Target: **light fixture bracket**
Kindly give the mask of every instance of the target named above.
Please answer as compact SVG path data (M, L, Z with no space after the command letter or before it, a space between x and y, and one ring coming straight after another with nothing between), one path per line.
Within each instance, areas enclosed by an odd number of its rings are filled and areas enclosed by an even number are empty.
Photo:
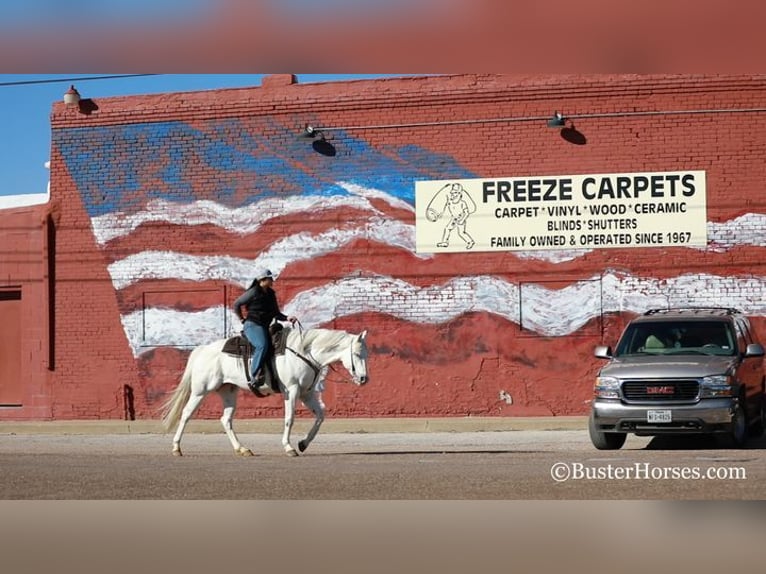
M560 112L556 111L552 117L547 122L547 126L550 128L562 128L566 126L566 119Z
M304 129L300 137L310 139L317 139L324 140L325 138L324 133L320 130L313 126L307 124Z

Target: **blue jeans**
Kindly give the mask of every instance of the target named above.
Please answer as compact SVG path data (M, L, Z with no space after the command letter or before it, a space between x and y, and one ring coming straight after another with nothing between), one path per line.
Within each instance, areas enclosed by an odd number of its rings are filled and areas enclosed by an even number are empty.
M266 328L249 320L245 320L243 330L245 335L254 348L253 356L251 362L251 374L253 378L261 365L266 353L269 344L269 340Z

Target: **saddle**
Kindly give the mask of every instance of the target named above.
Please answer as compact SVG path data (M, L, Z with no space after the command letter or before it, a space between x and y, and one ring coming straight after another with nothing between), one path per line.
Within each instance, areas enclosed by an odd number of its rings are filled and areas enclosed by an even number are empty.
M287 334L291 330L276 322L268 328L271 342L263 363L264 384L257 388L251 387L256 396L263 397L279 392L280 381L276 373L274 362L274 357L284 354L287 342ZM242 358L242 363L247 381L251 383L250 363L254 349L244 333L227 339L221 351L229 355Z

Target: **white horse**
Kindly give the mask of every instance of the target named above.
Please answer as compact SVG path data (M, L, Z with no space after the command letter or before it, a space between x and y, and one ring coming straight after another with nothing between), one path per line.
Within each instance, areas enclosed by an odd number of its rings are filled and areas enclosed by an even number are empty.
M302 453L315 437L324 419L324 406L314 392L315 387L328 366L340 360L356 385L363 385L368 381L367 364L366 330L358 335L339 330L313 329L302 331L290 329L287 336L285 353L275 357L276 370L282 385L285 418L282 443L286 453L292 457L298 454L289 442L298 399L315 415L314 423L304 439L297 444ZM185 427L207 394L216 391L223 401L223 414L220 420L236 454L251 457L253 451L241 445L233 429L233 417L236 409L237 393L240 388L250 393L241 358L222 353L226 338L193 349L190 355L181 381L162 408L162 423L167 432L178 424L173 440L173 455L182 456L180 444Z

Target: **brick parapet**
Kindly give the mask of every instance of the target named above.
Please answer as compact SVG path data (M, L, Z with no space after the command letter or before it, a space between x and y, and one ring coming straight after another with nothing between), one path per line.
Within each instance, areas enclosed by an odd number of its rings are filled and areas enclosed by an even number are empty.
M551 114L550 103L606 98L601 104L566 110L569 114L602 113L643 110L654 111L664 108L651 102L680 105L678 96L704 92L706 101L728 102L734 94L739 102L751 100L755 103L764 101L763 76L667 76L605 75L596 77L579 75L561 76L455 75L338 82L273 85L194 92L101 98L94 102L98 109L85 114L60 102L54 103L51 118L52 129L155 122L203 120L265 115L288 115L300 112L317 115L334 112L351 113L379 109L400 110L411 108L418 110L426 108L528 101L535 104L529 108L545 115ZM634 99L633 105L614 106L613 97L628 96ZM694 99L684 98L686 108ZM483 119L497 119L496 114ZM745 92L752 92L752 97L746 97Z

